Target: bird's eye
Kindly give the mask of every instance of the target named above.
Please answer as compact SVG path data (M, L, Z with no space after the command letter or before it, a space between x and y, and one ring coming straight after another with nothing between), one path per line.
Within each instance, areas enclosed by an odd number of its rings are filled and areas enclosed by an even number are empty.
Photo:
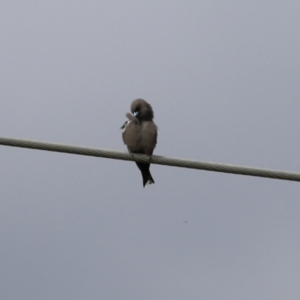
M135 116L137 116L139 113L139 111L136 111L132 114Z

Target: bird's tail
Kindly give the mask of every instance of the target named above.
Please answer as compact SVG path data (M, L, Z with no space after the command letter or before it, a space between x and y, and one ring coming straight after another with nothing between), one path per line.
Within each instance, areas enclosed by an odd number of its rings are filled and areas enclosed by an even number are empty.
M144 187L150 184L154 184L155 183L153 178L152 177L149 168L150 170L150 164L140 163L136 163L141 172L143 179L143 185Z

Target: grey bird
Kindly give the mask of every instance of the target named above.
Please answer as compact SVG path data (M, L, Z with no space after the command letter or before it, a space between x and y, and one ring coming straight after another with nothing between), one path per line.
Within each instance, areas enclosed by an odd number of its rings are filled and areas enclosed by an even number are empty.
M123 130L122 135L124 143L127 147L129 152L133 154L136 153L142 154L146 154L150 159L153 153L155 147L157 143L157 127L153 121L154 115L151 105L142 99L137 99L132 102L131 106L131 110L132 114L128 113L125 115L128 119L121 128ZM150 163L137 163L136 163L142 174L144 187L150 184L154 184L154 181L151 175L150 170Z

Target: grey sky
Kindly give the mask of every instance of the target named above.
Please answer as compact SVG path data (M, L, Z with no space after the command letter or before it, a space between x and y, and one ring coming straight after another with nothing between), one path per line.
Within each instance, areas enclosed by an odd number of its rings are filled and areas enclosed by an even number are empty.
M120 127L124 122L132 100L141 96L152 104L159 129L158 144L154 154L299 172L300 50L299 30L300 22L300 1L21 1L2 1L0 13L0 99L1 103L0 120L1 136L38 140L126 151L122 141ZM7 299L248 299L299 299L300 261L300 184L296 183L152 165L151 172L157 184L144 189L139 171L134 163L0 146L1 159L0 220L0 299Z

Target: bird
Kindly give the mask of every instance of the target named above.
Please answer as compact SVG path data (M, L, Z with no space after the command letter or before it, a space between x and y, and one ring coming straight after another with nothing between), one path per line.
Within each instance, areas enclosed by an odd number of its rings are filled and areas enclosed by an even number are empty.
M125 145L127 146L129 153L134 154L144 154L148 156L150 160L157 142L157 127L153 121L154 117L154 113L152 108L150 104L144 100L139 98L133 101L130 108L132 114L128 113L125 115L128 119L123 125L120 129L123 129L122 133L122 137ZM155 183L153 178L150 172L150 163L143 163L135 162L141 172L143 179L143 187Z

